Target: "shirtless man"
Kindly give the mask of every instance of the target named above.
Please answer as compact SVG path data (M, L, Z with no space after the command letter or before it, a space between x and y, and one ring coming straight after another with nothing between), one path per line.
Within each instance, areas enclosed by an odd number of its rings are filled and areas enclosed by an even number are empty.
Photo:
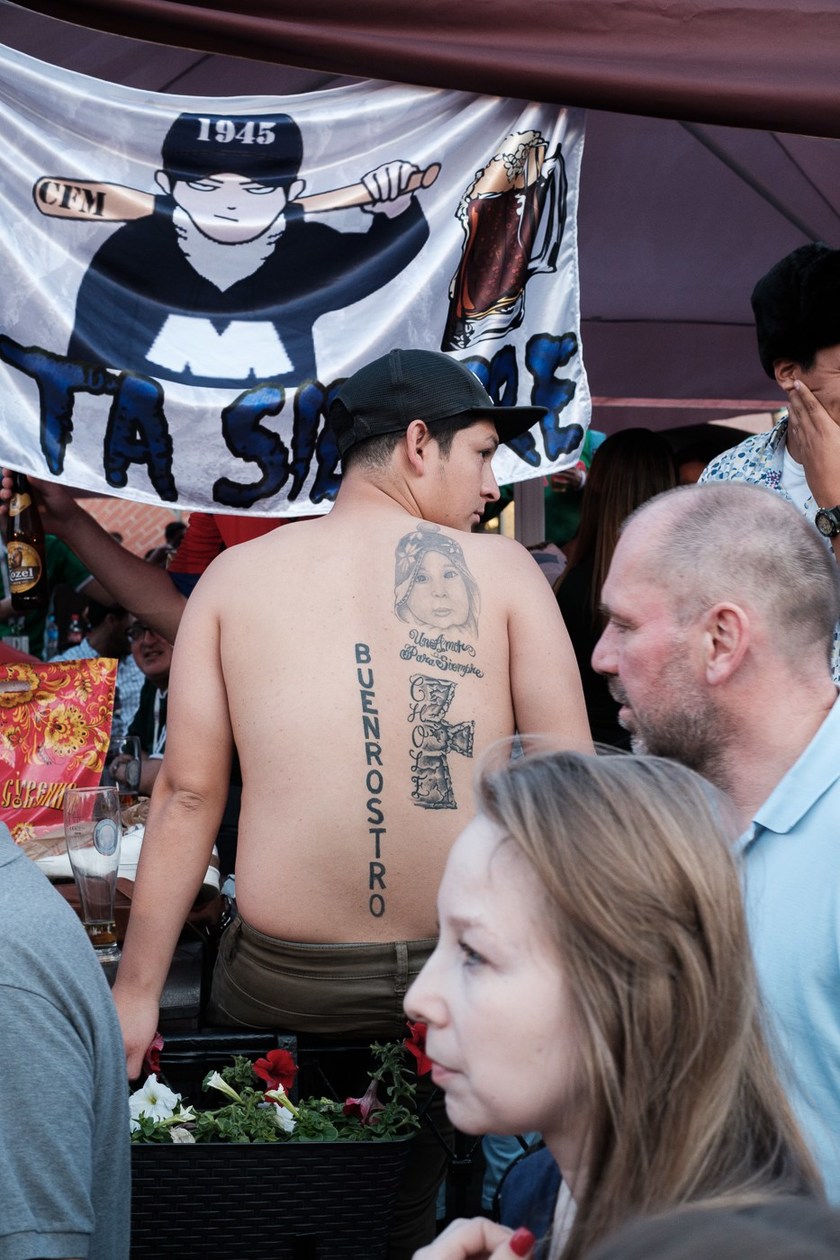
M476 758L490 743L515 731L547 734L563 747L591 748L578 670L553 594L530 554L510 539L469 533L498 492L491 461L500 442L528 429L542 414L541 408L496 409L475 376L446 354L396 350L348 378L329 414L345 469L335 507L322 519L294 524L219 555L201 579L182 614L171 671L165 756L153 797L115 995L125 1037L129 1075L136 1076L157 1027L158 1003L174 947L207 868L224 801L235 741L244 777L236 873L237 918L222 939L212 994L214 1020L320 1034L403 1035L402 995L434 946L436 893L449 847L472 813L471 784Z

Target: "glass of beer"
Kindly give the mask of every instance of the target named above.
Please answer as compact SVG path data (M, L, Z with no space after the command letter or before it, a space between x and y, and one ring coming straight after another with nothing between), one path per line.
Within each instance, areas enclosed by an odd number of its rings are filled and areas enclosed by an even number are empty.
M83 923L102 964L118 962L121 953L117 941L114 906L122 835L119 794L116 787L67 787L64 799L64 827L67 850L80 898Z
M138 800L141 771L141 746L139 736L125 736L117 742L116 756L111 763L111 773L119 789L121 806L134 805Z

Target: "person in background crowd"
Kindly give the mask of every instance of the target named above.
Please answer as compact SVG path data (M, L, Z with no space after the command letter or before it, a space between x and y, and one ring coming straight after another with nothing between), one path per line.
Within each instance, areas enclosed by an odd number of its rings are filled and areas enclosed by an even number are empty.
M567 561L565 553L553 542L545 540L538 543L528 545L528 549L552 587L562 574L566 566Z
M566 549L577 534L580 523L584 492L594 456L606 437L605 433L589 428L586 433L578 461L572 468L550 475L545 493L545 538Z
M736 809L742 834L738 846L744 860L747 913L760 983L772 1021L782 1077L818 1163L831 1201L840 1203L840 860L836 835L840 811L840 705L829 665L833 630L840 614L840 574L813 528L783 496L757 487L724 482L678 488L645 504L625 524L601 595L608 622L593 655L593 667L606 676L635 749L683 761L727 792Z
M174 646L139 619L134 618L128 628L128 636L134 661L145 678L140 694L138 707L127 734L139 736L142 754L139 790L142 795L150 795L159 774L166 745L167 725L167 706L170 671ZM119 783L121 772L119 762L112 763L112 772Z
M601 591L624 519L645 500L677 484L676 465L666 438L645 428L633 428L608 437L595 452L583 496L580 525L567 566L553 588L569 634L581 674L590 727L595 741L629 749L629 737L617 721L618 705L611 697L606 681L591 668L591 654L602 630Z
M167 523L164 532L164 543L147 551L143 557L146 562L163 568L167 568L182 541L187 529L187 524L179 520L172 520Z
M80 643L57 655L54 660L64 660L105 657L118 659L118 665L111 738L116 741L126 734L137 710L145 677L133 659L128 636L131 613L118 605L104 605L90 599L86 612L87 631Z
M593 457L606 435L600 431L588 429L585 435L578 460L574 465L543 479L545 527L545 538L541 546L552 545L567 552L578 531L582 505L582 496ZM490 505L485 514L485 519L499 514L514 498L514 486L506 485L501 488L499 503L495 505Z
M0 1255L15 1260L46 1256L56 1260L128 1260L131 1210L128 1092L119 1026L103 969L76 914L13 840L7 826L0 822L0 954L4 960L0 980L0 1198Z
M696 773L663 759L552 752L497 764L508 750L503 746L484 764L477 785L478 814L458 838L449 856L438 899L441 939L405 998L406 1013L427 1025L426 1050L453 1124L464 1133L541 1131L547 1150L515 1165L501 1225L482 1219L455 1222L415 1260L465 1260L469 1257L541 1255L576 1260L623 1222L687 1203L755 1201L772 1195L820 1194L819 1179L776 1076L765 1039L732 842L737 825L725 797ZM528 1165L539 1158L538 1176L532 1180Z
M165 544L172 554L175 553L183 540L187 529L187 525L184 521L178 520L171 520L165 527L164 533L165 539Z
M721 454L722 444L720 435L722 431L722 426L713 434L706 435L677 447L674 454L678 476L678 484L685 485L696 484L711 461ZM732 442L733 447L738 442ZM716 427L709 424L709 428Z
M123 1022L129 1071L135 1074L157 1026L159 997L177 935L205 873L221 810L234 740L243 764L243 799L236 872L237 918L222 938L210 996L213 1022L275 1028L326 1036L403 1037L402 993L435 944L434 895L449 847L468 799L473 756L495 738L519 728L552 734L558 743L591 748L577 669L548 585L525 550L511 540L470 533L498 492L491 465L498 443L532 427L543 409L496 407L472 372L445 354L397 349L356 373L341 387L329 415L343 463L343 478L334 509L314 522L299 523L222 554L203 575L184 612L174 654L165 761L153 796L127 936L114 993ZM406 1174L412 1191L395 1214L390 1255L407 1256L433 1232L441 1150L433 1140Z
M733 481L766 487L794 505L801 514L816 525L835 561L840 557L840 321L840 250L811 242L789 253L758 281L751 296L760 358L764 370L786 394L789 408L772 430L749 438L711 462L699 481ZM840 622L833 638L832 670L835 681L840 682Z
M98 589L102 590L105 583L115 593L101 602L118 602L135 610L138 616L170 642L174 642L188 596L208 565L227 548L261 536L294 521L287 519L191 513L185 536L167 570L151 564L128 550L99 524L63 485L29 478L38 495L43 525L59 536L69 549L96 572ZM12 482L4 469L0 497L0 514L6 514ZM93 587L90 593L100 599Z
M188 597L208 565L227 548L257 538L293 522L293 518L268 518L191 512L185 536L166 570L146 562L122 546L82 507L64 486L31 478L38 493L43 522L57 533L114 589L115 597L134 609L141 621L170 644L174 642ZM235 870L239 812L242 785L238 757L234 756L224 814L217 838L221 872L226 876ZM4 475L0 496L0 514L6 511L12 481Z

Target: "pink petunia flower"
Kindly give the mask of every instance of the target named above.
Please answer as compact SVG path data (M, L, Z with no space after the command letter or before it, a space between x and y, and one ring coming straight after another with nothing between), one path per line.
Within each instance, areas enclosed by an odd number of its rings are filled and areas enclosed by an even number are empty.
M358 1098L349 1097L345 1100L343 1111L345 1116L358 1116L364 1125L377 1123L376 1113L384 1109L384 1105L378 1097L377 1086L377 1081L373 1080L364 1095Z

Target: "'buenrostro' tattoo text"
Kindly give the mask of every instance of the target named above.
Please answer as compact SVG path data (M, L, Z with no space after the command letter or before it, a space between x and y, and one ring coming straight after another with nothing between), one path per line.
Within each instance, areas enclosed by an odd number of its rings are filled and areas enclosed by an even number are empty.
M363 735L367 770L365 780L368 833L371 837L373 855L368 864L368 907L372 917L382 917L386 909L385 865L383 859L383 841L387 833L382 805L384 782L379 716L376 701L370 648L367 644L355 643L356 671L360 694Z

